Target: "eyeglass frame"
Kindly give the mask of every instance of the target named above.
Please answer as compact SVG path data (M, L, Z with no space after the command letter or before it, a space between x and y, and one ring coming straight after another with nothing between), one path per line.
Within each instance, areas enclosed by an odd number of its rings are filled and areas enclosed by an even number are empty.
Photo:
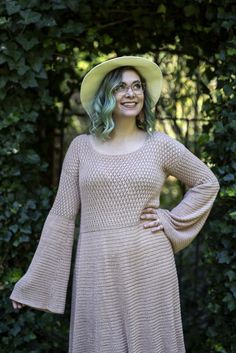
M125 82L121 82L116 86L113 88L112 92L115 94L120 94L122 95L127 94L128 91L131 87L132 92L137 95L140 95L144 93L145 91L145 83L138 80L136 81L134 81L131 85L127 85ZM140 91L135 91L134 86L136 83L140 84ZM125 86L123 91L122 91L116 90L122 87L121 86L121 85L124 84Z

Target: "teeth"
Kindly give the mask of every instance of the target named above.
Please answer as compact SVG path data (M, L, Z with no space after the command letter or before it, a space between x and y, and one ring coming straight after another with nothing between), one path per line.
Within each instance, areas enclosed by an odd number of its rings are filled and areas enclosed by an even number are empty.
M131 107L133 107L137 104L134 102L129 102L127 103L123 103L124 106Z

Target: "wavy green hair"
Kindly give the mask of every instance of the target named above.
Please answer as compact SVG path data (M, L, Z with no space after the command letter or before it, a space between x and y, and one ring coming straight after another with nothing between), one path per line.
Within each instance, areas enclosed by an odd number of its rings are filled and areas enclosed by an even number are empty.
M89 130L90 134L95 135L103 140L103 141L109 138L110 134L113 130L115 128L115 124L112 115L114 109L116 104L116 100L113 91L116 86L120 83L122 79L122 75L123 71L127 69L131 69L135 71L139 76L145 88L146 84L145 80L135 68L126 66L119 68L115 69L108 73L103 80L96 94L92 108L93 110L90 116L90 123ZM144 120L142 123L137 116L136 123L137 127L151 134L155 129L155 115L151 108L154 105L148 91L144 88L144 104L143 108Z

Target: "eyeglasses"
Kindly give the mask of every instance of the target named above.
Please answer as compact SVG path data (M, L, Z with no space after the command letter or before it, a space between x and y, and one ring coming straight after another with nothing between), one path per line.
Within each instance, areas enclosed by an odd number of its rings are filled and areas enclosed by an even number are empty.
M126 85L126 83L122 82L115 87L114 86L113 93L118 94L122 94L122 95L127 93L130 87L134 93L138 95L139 95L143 94L144 90L144 84L138 81L137 82L133 82L130 86Z

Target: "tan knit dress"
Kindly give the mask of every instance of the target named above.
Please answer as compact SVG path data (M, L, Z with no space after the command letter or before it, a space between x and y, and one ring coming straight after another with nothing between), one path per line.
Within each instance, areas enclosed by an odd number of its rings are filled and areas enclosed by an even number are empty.
M160 132L156 132L148 136L142 147L133 152L117 155L108 155L95 151L87 135L83 134L73 139L64 160L58 192L52 208L46 220L38 247L27 272L17 283L11 295L12 299L41 310L63 314L71 263L71 254L76 215L80 212L80 232L74 269L69 353L185 353L181 317L178 284L174 254L190 244L202 227L208 216L219 189L218 181L210 169L179 142ZM159 196L167 175L174 175L187 185L188 189L182 201L170 211L159 208ZM157 212L164 227L164 231L153 232L143 228L144 221L140 219L141 212L147 205L158 208Z

